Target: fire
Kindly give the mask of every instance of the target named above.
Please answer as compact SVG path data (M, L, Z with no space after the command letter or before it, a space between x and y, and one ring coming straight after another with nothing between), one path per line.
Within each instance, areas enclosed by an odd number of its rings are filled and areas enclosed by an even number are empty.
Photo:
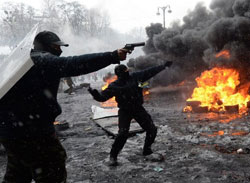
M191 112L192 111L192 107L191 106L187 106L182 110L185 112Z
M243 131L237 131L239 132L234 132L230 134L233 136L244 136L249 134L249 132Z
M105 102L103 102L100 104L104 107L117 107L117 104L115 100L115 97L112 97L112 98ZM108 86L108 85L116 80L117 80L117 76L115 75L111 77L106 79L105 81L107 82L105 84L102 88L102 90L105 90Z
M225 111L225 107L238 105L240 111L247 110L247 102L250 100L250 96L248 95L249 83L244 85L240 85L239 76L239 72L235 69L223 68L215 67L215 68L203 72L200 77L196 78L197 86L194 90L191 98L186 101L199 101L201 102L200 106L208 106L209 111ZM190 111L190 105L189 108L185 108L184 111Z
M143 92L143 96L149 95L150 93L148 89L144 89Z
M216 58L223 57L227 59L231 58L230 57L230 52L228 50L224 50L222 51L217 54L216 53Z
M213 134L201 133L201 135L211 137L219 136L223 136L224 135L224 131L216 131L218 132L213 132Z
M145 101L148 101L150 98L150 93L149 88L144 88L143 91L143 96Z
M117 80L117 76L115 75L109 78L106 78L105 82L106 80L106 82L104 86L103 85L102 90L105 90L108 86L108 85L116 80Z
M57 125L61 124L60 123L59 121L56 121L52 124Z
M225 135L225 132L221 130L219 131L213 132L212 134L208 133L201 133L202 136L212 137L221 136ZM238 131L236 132L232 132L229 134L227 135L236 136L245 136L249 134L249 132L243 131Z
M176 85L179 86L183 86L185 83L185 81L183 81L178 84Z

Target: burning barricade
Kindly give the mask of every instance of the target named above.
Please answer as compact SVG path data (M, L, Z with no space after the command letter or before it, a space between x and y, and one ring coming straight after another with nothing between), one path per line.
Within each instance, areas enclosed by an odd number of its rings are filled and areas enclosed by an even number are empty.
M250 97L249 92L250 82L241 82L242 78L240 78L240 73L238 68L234 68L232 67L228 68L224 67L215 67L210 70L207 70L202 73L201 76L196 78L197 86L193 91L192 96L186 100L187 107L183 108L184 112L228 112L245 113L250 106ZM215 55L215 58L220 58L224 59L229 60L231 56L229 50L223 50Z
M215 67L215 68L203 72L200 77L196 78L197 86L193 91L193 93L191 97L186 100L187 107L184 108L184 112L225 112L223 111L230 112L238 112L242 113L246 112L249 105L250 96L248 93L249 87L249 83L243 84L240 83L239 72L238 70L231 68L225 68Z

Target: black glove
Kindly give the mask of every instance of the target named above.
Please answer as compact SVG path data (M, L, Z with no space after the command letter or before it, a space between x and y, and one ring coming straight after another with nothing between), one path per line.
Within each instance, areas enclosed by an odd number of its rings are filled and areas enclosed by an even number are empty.
M92 95L93 95L98 91L96 89L92 89L90 86L88 89L88 92Z
M174 63L171 61L166 61L164 65L165 67L169 67Z

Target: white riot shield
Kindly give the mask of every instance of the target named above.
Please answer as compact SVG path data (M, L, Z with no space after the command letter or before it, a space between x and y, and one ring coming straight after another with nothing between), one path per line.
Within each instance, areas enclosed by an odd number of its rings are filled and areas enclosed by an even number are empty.
M16 82L22 78L22 77L34 64L30 57L30 51L33 45L33 41L35 37L38 32L38 24L36 24L33 28L19 44L10 54L9 56L2 61L0 61L0 77L1 75L0 84L0 99L13 87Z

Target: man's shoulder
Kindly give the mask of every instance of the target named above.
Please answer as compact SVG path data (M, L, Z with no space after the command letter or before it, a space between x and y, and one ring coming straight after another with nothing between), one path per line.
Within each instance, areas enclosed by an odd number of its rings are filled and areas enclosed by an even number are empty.
M45 51L41 51L31 50L30 55L31 59L36 63L37 62L47 60L52 60L55 56L50 53Z
M113 87L118 85L119 83L120 82L116 80L116 81L111 82L109 85L109 87Z
M109 88L121 86L123 85L122 81L121 81L118 79L114 81L109 84Z
M30 54L31 56L32 57L36 57L40 56L41 58L41 56L52 55L48 52L44 51L31 50Z

